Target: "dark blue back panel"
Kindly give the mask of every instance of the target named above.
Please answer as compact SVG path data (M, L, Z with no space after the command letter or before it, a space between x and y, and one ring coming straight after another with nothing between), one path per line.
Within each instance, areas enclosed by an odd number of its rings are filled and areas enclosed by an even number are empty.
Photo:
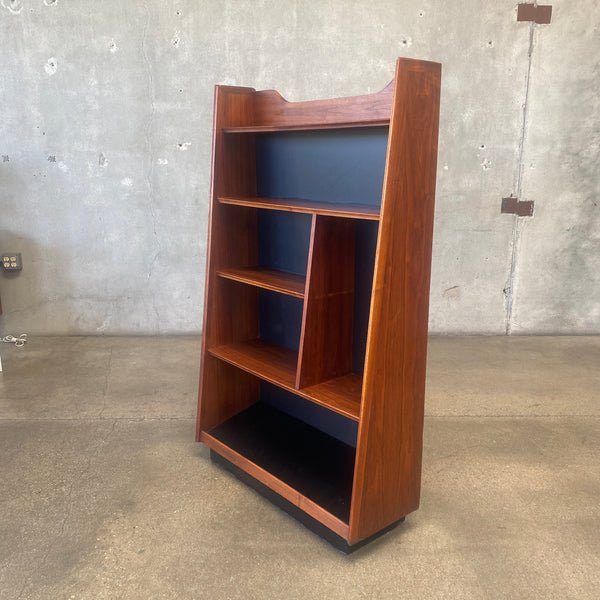
M301 328L303 304L301 299L267 290L261 289L259 293L259 300L260 338L278 345L298 352Z
M358 423L345 417L268 383L261 380L261 400L274 407L342 441L351 446L356 447L357 441Z
M353 355L352 368L353 372L359 375L363 375L368 324L373 280L374 267L379 223L375 221L364 221L356 220L355 247L355 282L353 336Z
M259 264L264 267L298 274L306 276L310 238L312 215L261 209L257 211L258 243Z
M376 128L301 132L281 132L256 135L257 191L259 196L304 199L324 202L380 206L388 137L388 128ZM269 210L258 210L259 264L265 267L306 275L311 223L311 215ZM351 257L355 262L354 324L353 336L353 373L362 374L363 369L378 229L378 222L355 220L356 232L355 256ZM357 423L265 382L261 382L261 398L266 402L320 429L352 446L356 445ZM302 314L302 300L281 294L260 290L260 335L262 339L298 351Z
M295 198L326 202L380 206L387 149L388 127L376 128L326 130L267 133L256 136L257 190L259 196L282 198Z
M312 219L311 215L269 210L258 210L258 243L259 265L268 268L306 275ZM266 290L260 290L259 297L260 338L298 352L303 308L302 300L294 297Z

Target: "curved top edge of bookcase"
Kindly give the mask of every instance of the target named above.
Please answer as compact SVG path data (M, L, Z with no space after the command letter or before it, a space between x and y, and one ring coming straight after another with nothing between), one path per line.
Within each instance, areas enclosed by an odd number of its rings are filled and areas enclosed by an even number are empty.
M362 122L383 121L389 120L391 112L394 90L394 79L384 89L376 93L358 96L296 102L289 102L278 92L274 90L266 90L258 91L253 94L253 127L301 127L302 125L333 126L337 124L358 125Z
M327 127L343 126L348 127L357 127L373 125L377 126L389 121L394 98L396 77L399 69L418 70L427 70L440 67L439 63L399 57L396 63L396 75L392 81L380 91L369 94L337 98L290 102L275 90L262 90L250 92L251 100L251 122L246 122L245 127L262 128L302 128L302 126Z

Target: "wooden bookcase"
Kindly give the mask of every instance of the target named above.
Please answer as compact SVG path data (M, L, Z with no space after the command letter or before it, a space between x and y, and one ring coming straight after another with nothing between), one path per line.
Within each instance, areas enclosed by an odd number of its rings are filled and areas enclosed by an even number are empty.
M341 549L348 553L399 522L419 505L431 249L435 190L441 65L430 62L398 58L394 80L380 93L349 98L289 103L276 92L216 85L210 217L197 433L197 439L210 447L212 457Z

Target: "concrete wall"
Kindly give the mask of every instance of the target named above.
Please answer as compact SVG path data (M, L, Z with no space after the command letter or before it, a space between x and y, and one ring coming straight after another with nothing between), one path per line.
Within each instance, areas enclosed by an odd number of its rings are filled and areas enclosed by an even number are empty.
M207 221L213 84L225 83L277 89L290 101L366 93L380 90L392 77L396 56L406 56L443 62L442 106L430 321L432 333L600 333L599 100L600 87L598 13L593 0L554 1L551 25L517 23L515 1L289 0L149 0L145 2L41 0L0 0L0 36L3 48L0 100L0 250L21 251L25 268L17 275L0 275L0 293L5 314L0 318L0 333L60 334L197 333L201 328ZM501 198L511 194L536 203L532 219L500 213Z

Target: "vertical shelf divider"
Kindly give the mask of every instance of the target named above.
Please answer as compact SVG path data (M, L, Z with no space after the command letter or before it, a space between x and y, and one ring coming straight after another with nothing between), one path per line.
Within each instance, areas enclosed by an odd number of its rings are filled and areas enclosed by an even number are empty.
M352 336L354 289L354 250L355 232L353 220L313 215L313 220L300 343L296 388L300 389L350 373L352 366Z

